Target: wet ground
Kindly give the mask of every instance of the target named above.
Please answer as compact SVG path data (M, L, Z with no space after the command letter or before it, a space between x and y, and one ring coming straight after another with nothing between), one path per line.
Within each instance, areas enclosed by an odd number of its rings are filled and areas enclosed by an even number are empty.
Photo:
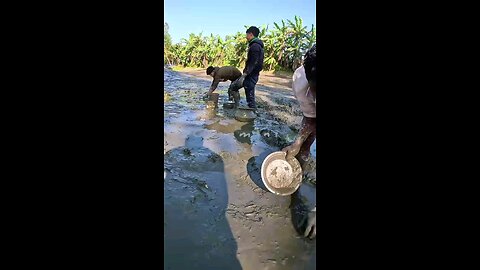
M288 89L290 92L291 90L293 72L279 72L275 71L275 72L262 71L259 77L258 85L262 85L278 89ZM206 77L206 68L184 68L179 70L181 73L193 75L199 77Z
M234 110L222 109L222 104L226 99L229 82L221 83L216 92L220 94L218 110L208 110L202 98L212 82L206 78L195 77L165 69L164 74L164 127L165 178L164 183L164 255L166 269L253 269L315 269L316 240L308 240L298 233L298 223L303 217L307 208L315 206L315 163L316 149L314 144L311 150L312 158L305 170L304 183L294 196L277 196L267 191L262 182L260 175L261 164L267 155L290 144L295 138L301 117L296 102L289 92L258 85L256 91L259 115L253 123L239 122L233 118ZM245 104L245 92L241 89L241 103Z

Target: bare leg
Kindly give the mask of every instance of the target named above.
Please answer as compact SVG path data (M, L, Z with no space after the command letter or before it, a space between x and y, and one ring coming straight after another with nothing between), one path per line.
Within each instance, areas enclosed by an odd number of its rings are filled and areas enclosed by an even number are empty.
M303 168L303 165L307 160L310 155L310 150L311 146L315 140L316 138L316 130L314 130L307 138L304 142L300 148L300 150L296 157L299 161ZM302 121L302 125L304 125L306 120L305 117Z
M311 146L315 140L316 138L316 132L310 134L301 147L298 156L308 158L310 151Z

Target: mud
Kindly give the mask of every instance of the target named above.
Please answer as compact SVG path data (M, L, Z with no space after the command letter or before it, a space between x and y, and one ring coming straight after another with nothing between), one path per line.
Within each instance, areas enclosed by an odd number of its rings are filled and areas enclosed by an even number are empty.
M264 162L264 168L263 177L265 177L266 184L270 190L278 195L288 196L295 192L301 183L302 179L302 170L299 162L295 159L285 160L285 154L281 152L277 152L268 157Z
M256 90L259 116L252 122L240 122L234 119L234 109L208 108L202 97L209 89L211 80L193 77L169 70L164 70L164 151L165 155L164 180L164 269L315 269L316 240L309 240L300 235L299 223L307 211L316 204L314 180L306 181L293 196L278 196L268 192L262 182L260 174L261 164L268 154L282 149L295 139L301 118L293 97L268 87L257 86ZM311 157L304 179L315 179L315 163L316 147L312 146ZM215 93L220 93L219 104L228 101L227 90L229 83L221 83ZM245 106L245 92L241 89L241 105Z
M284 166L284 164L279 162L280 161L274 161L271 166L275 168L270 172L271 178L271 184L276 188L285 188L289 187L293 180L288 173L289 169L290 168L285 166L285 168L284 169L279 172L278 172L282 165Z
M235 111L235 119L242 122L249 122L253 121L256 117L256 115L252 109L239 107Z

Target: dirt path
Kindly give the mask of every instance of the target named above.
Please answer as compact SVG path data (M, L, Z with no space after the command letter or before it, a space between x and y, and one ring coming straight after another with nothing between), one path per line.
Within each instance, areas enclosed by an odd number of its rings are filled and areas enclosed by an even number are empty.
M208 111L201 97L212 83L210 77L164 70L164 93L170 97L164 106L164 147L165 159L164 200L164 229L165 269L242 269L246 270L273 269L315 269L316 241L303 238L296 230L296 225L307 207L315 206L315 187L307 182L302 185L299 194L299 200L291 200L290 196L276 196L266 190L261 181L260 170L262 162L269 153L279 150L294 140L300 115L290 90L257 85L257 93L260 116L252 123L239 122L234 119L231 110L225 110L220 106L227 97L228 83L221 83L216 92L220 93L219 110ZM311 173L314 178L314 160L311 161ZM316 149L312 146L312 157L316 156ZM241 101L245 102L244 93Z

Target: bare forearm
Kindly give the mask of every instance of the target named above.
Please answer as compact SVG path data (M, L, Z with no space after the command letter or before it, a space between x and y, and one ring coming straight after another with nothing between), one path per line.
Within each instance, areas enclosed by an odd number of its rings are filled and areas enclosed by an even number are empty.
M218 80L214 80L212 83L212 84L209 90L209 94L210 94L214 91L215 91L218 86L219 82Z
M294 143L294 145L298 146L300 147L310 135L311 134L315 131L316 127L316 118L312 118L304 117L302 121L302 124L298 135Z

